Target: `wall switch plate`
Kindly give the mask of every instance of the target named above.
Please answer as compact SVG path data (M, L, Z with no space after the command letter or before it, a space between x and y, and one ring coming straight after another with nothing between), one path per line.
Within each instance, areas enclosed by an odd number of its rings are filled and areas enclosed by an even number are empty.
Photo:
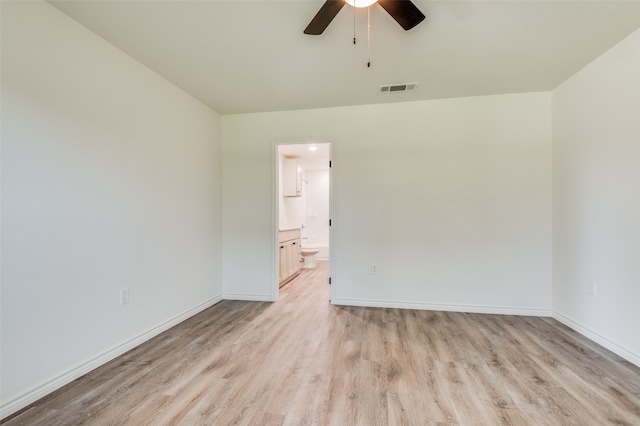
M378 265L376 263L372 263L371 266L371 274L377 274L378 272Z
M593 282L590 282L588 288L588 292L590 296L596 296L597 292L597 284L594 280Z
M129 303L129 288L127 287L120 289L120 305L124 305L128 303Z

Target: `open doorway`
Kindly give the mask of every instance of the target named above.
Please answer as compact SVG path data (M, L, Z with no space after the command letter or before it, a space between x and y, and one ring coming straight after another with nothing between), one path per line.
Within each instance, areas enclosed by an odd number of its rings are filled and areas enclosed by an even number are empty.
M307 143L276 144L277 164L276 199L276 227L277 231L276 260L277 277L276 282L276 295L280 288L294 281L301 273L318 267L329 271L331 231L331 143L325 142Z

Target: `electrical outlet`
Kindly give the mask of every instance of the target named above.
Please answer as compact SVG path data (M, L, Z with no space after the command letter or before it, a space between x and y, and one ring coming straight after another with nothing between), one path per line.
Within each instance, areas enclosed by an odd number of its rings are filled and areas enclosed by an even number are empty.
M378 272L378 265L376 263L372 263L371 266L371 270L370 268L371 274L377 274Z
M596 296L597 292L597 283L594 281L589 283L588 290L590 296Z
M120 289L120 305L124 305L128 303L129 303L129 288L127 287Z

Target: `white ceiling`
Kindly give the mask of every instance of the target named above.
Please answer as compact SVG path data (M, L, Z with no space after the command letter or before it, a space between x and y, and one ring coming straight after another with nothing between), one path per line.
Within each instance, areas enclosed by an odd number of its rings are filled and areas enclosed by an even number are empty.
M455 97L551 90L640 26L640 0L559 0L445 1L413 0L428 19L407 33L377 4L371 8L371 68L367 68L366 10L356 10L357 45L353 46L354 12L346 5L321 36L304 35L303 31L325 0L254 1L184 0L162 1L154 0L58 1L50 0L52 4L133 57L222 114L301 109ZM379 85L419 81L416 92L378 94Z

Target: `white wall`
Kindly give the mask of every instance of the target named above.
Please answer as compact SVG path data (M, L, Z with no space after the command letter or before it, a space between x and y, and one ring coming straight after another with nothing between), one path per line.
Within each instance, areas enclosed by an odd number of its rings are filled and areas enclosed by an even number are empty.
M553 227L554 231L553 272L554 281L553 308L557 318L640 366L640 259L640 30L638 30L553 91ZM597 282L595 297L589 294L589 284Z
M335 303L551 315L551 101L549 92L283 112L222 116L223 165L223 281L225 298L270 298L274 275L274 141L285 139L305 140L311 135L332 137L334 233L332 252ZM372 261L378 263L379 275L369 274Z
M220 298L221 294L221 203L220 130L219 116L45 2L2 2L2 197L1 414L6 415ZM130 287L130 304L119 306L119 288Z

